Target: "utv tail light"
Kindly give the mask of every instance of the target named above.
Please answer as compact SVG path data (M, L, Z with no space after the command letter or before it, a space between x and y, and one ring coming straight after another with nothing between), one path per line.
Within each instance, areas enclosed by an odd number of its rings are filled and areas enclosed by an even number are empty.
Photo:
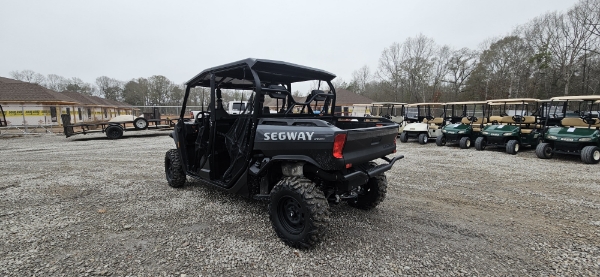
M346 134L336 134L334 140L333 151L333 155L334 157L339 159L343 158L343 153L342 153L346 140Z

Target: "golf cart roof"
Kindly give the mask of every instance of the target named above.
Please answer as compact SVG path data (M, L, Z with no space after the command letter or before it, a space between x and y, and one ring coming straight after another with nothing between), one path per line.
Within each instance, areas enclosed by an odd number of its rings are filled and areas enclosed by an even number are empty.
M562 96L552 97L551 100L554 101L575 101L580 100L578 101L593 100L600 100L600 95L583 95L581 96Z
M371 104L354 104L351 106L364 107L369 107L373 105Z
M444 104L449 105L460 105L477 104L486 104L489 102L487 101L465 101L463 102L448 102Z
M391 102L373 102L372 105L382 105L380 106L389 105L407 105L407 103Z
M248 58L246 59L214 67L206 69L185 83L188 86L194 87L199 86L206 87L210 87L210 79L212 74L215 74L217 84L222 88L230 88L251 89L254 85L254 78L251 70L257 73L262 83L267 83L282 84L291 83L314 80L331 81L337 76L327 71L314 68L281 61Z
M516 104L526 102L539 102L539 99L529 98L512 98L510 99L498 99L488 100L488 103L492 104L493 103L500 103L505 104L503 103L510 104Z
M409 107L426 106L434 106L438 105L442 106L447 104L445 103L412 103L414 104L410 104L406 105Z

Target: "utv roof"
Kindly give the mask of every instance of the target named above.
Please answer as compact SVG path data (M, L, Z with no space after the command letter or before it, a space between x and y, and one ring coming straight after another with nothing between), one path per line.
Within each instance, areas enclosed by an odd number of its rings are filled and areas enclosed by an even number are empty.
M465 101L463 102L448 102L444 104L449 105L459 105L476 104L485 104L489 102L487 101Z
M562 96L552 97L551 100L556 101L566 101L579 100L583 101L588 100L600 100L600 95L583 95L581 96Z
M248 58L246 59L214 67L206 69L188 81L185 85L193 87L197 86L210 87L210 76L214 73L216 77L216 81L220 88L252 88L254 79L250 69L257 73L261 82L264 83L283 84L313 80L317 80L330 81L336 77L336 75L323 70L281 61Z

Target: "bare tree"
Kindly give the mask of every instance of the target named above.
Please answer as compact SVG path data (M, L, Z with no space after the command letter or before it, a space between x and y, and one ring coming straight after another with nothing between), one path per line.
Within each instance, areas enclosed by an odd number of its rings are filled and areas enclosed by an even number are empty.
M45 77L41 74L35 72L31 70L24 70L20 71L12 71L8 74L12 77L17 80L36 84L43 84L45 81Z
M110 78L106 76L102 76L97 78L96 79L96 84L102 96L107 99L114 100L122 100L122 93L124 84L120 81L113 78Z
M451 86L454 98L457 99L464 86L466 81L475 69L477 64L477 59L478 53L475 51L467 48L463 48L458 50L453 51L449 59L448 64L448 74L445 82L449 83Z
M49 89L60 92L61 92L67 89L66 88L68 81L67 79L61 76L54 74L48 74L46 78L46 82L45 82L44 86Z
M393 101L399 102L403 98L401 94L402 78L402 66L401 49L401 45L397 43L393 43L392 45L384 49L380 57L379 62L379 66L376 75L386 86L389 90L389 94L393 97Z
M360 68L352 73L352 77L351 84L353 84L353 87L356 93L363 94L365 93L365 89L368 83L371 81L372 77L369 67L365 65Z

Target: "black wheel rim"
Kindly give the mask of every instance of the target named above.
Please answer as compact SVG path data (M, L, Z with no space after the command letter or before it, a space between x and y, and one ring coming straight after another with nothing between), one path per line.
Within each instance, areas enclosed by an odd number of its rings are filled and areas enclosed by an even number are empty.
M304 217L305 217L303 209L298 201L292 197L288 196L285 196L279 201L277 210L278 216L282 226L291 234L300 234L304 229Z
M546 147L544 148L544 152L546 156L546 157L550 157L552 154L552 148L548 147Z

